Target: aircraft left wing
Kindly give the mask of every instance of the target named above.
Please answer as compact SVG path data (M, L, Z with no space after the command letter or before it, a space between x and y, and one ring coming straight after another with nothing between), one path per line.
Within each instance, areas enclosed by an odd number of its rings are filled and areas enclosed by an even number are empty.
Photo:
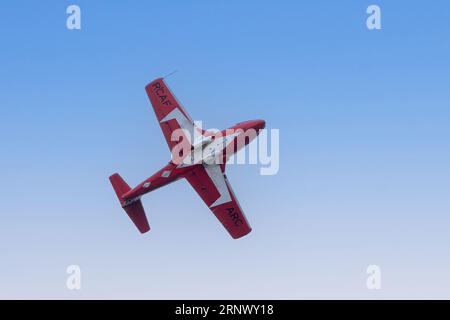
M158 78L147 85L145 88L154 110L157 119L163 132L166 141L171 151L172 151L174 147L179 141L172 141L172 133L177 129L183 129L189 132L190 136L186 137L190 143L190 138L194 136L194 122L181 105L162 78Z
M236 239L246 235L252 230L248 223L229 183L225 175L222 171L221 166L216 164L213 165L197 164L193 170L189 171L185 177L191 185L233 238Z

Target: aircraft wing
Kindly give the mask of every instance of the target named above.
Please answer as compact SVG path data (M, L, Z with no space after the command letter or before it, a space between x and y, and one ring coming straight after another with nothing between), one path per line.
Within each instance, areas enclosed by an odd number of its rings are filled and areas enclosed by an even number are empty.
M177 129L183 129L190 133L190 136L186 137L190 143L190 137L194 137L194 124L192 120L171 91L162 78L158 78L147 85L145 88L154 110L157 119L160 125L167 143L172 152L174 146L180 141L178 140L172 142L172 133Z
M199 195L205 203L219 220L234 239L242 237L248 234L252 230L248 223L228 181L222 170L220 165L211 165L199 164L185 176L188 181Z

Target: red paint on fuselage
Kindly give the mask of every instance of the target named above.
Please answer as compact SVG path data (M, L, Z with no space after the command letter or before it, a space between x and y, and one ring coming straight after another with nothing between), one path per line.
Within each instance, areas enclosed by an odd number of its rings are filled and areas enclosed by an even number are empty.
M167 165L150 177L142 182L137 186L122 196L122 201L129 201L137 198L147 193L171 183L184 177L184 175L202 164L196 164L188 166L178 166L171 161ZM231 155L238 151L253 140L265 126L265 120L251 120L249 121L241 122L231 127L220 132L220 136L226 136L234 133L239 132L230 146L230 148L226 148L224 160L225 163ZM203 136L218 136L218 132L203 131ZM255 134L249 135L247 133L255 131ZM244 136L247 135L248 139Z

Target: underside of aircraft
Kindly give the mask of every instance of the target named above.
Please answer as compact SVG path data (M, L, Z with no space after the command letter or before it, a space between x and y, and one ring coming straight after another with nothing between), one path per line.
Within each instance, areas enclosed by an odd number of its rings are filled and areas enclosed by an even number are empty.
M173 157L167 165L132 189L122 178L118 173L111 175L109 179L123 208L141 233L148 232L150 227L141 200L141 196L161 187L183 178L187 180L197 193L234 239L240 238L248 234L252 230L236 198L225 174L226 162L231 156L253 140L265 126L265 120L254 120L241 122L230 128L219 132L213 131L206 131L196 126L194 122L169 89L163 78L158 78L147 85L145 88L166 141Z

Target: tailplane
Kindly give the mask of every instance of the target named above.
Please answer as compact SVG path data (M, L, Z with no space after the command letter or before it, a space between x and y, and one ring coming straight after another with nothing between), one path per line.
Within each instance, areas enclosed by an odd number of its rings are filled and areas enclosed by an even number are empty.
M122 178L117 172L109 177L109 179L112 185L119 200L121 205L130 218L141 233L144 233L150 230L150 227L141 201L139 198L129 201L124 201L122 197L124 194L131 190L129 186Z

